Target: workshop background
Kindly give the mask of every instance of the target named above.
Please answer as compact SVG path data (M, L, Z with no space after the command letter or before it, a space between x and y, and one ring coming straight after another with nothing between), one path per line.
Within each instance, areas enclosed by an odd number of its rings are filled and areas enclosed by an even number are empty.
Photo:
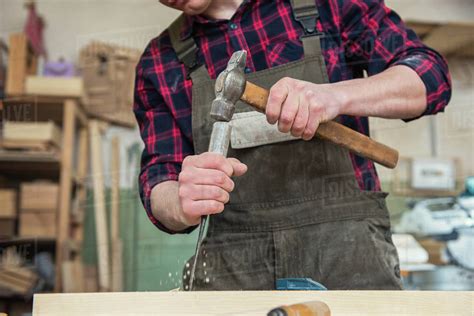
M160 232L149 222L138 196L137 179L142 143L131 111L135 65L146 44L168 26L179 13L158 4L156 0L40 0L34 1L0 0L0 109L1 113L0 144L0 312L18 315L31 312L32 294L40 292L145 291L167 291L180 287L182 267L194 250L197 235L170 236ZM371 119L371 134L373 138L399 150L401 158L398 168L391 170L377 166L384 190L390 192L388 200L404 283L407 289L434 290L474 290L474 85L474 0L387 0L387 4L398 12L426 43L447 57L453 79L453 96L446 112L433 117L426 117L408 124L395 120Z

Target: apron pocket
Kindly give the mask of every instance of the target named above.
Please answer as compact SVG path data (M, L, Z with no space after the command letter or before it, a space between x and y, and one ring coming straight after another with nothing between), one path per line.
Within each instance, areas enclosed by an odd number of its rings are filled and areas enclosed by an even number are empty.
M375 251L374 256L378 265L378 269L374 266L374 273L378 273L381 278L384 274L388 284L392 283L401 287L400 272L399 260L397 250L393 243L390 228L390 220L388 219L369 218L364 220L367 228L367 233L369 237L369 241L373 246L373 250Z
M264 114L254 111L249 112L235 113L231 122L232 127L231 140L231 147L234 149L239 149L250 148L270 144L296 140L301 139L291 135L290 133L281 133L278 129L277 125L272 125L268 123Z

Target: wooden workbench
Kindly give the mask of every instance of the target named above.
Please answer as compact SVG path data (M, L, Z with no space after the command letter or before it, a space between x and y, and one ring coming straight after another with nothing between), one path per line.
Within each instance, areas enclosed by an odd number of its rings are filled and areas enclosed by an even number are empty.
M314 300L324 301L330 308L333 315L363 315L367 316L378 315L427 315L472 316L474 311L474 292L470 292L386 291L349 291L301 292L297 291L287 292L280 291L276 292L259 291L261 292L144 292L110 293L66 294L39 294L34 296L33 315L133 315L265 315L270 309L283 304L290 304Z

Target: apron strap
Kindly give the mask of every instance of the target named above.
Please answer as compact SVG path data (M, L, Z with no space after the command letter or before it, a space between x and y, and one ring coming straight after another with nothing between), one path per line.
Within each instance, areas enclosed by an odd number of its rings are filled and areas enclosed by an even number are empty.
M320 39L321 33L317 32L316 27L317 21L319 17L319 12L317 7L316 0L291 0L291 3L293 11L294 19L299 22L302 26L304 30L304 34L301 38L303 44L304 52L305 56L320 55L321 53L321 46Z
M191 79L193 83L197 82L201 82L205 80L208 81L212 80L211 79L208 72L206 67L204 66L206 65L200 65L193 71L189 74Z
M294 19L299 22L304 27L305 35L309 35L317 33L316 30L316 22L319 17L319 12L316 4L316 0L291 0L291 4L293 11Z
M188 71L188 75L196 69L198 65L197 57L198 49L197 45L192 36L188 37L189 38L183 40L181 37L181 30L185 23L186 19L185 15L181 14L168 28L168 30L170 37L171 43L177 55L179 60L185 65Z

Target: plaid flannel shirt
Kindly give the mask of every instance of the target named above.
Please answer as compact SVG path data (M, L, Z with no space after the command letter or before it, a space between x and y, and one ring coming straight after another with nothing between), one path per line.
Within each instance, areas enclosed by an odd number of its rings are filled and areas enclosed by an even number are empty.
M399 16L380 0L323 1L316 0L321 18L317 21L317 30L325 34L322 40L322 51L326 62L329 82L337 82L351 79L365 70L369 76L379 73L394 65L405 65L416 71L426 86L427 96L427 108L423 115L434 114L443 110L448 103L451 95L451 82L446 62L437 52L424 45L413 31L407 28ZM160 224L151 212L150 197L152 188L163 181L177 180L183 159L193 153L191 118L192 82L187 76L186 69L179 61L171 45L169 33L165 31L151 41L144 52L137 67L136 78L134 111L145 147L141 161L140 194L150 220L160 229L172 233ZM304 54L300 36L304 33L301 25L294 19L289 0L245 0L231 19L227 21L210 20L201 16L187 17L187 22L181 33L182 39L192 36L199 47L198 60L206 66L211 78L215 78L224 69L233 51L244 49L248 51L247 72L259 71L303 58ZM362 190L381 190L374 163L361 157L351 154L355 175ZM341 116L341 123L364 134L369 134L368 118Z

